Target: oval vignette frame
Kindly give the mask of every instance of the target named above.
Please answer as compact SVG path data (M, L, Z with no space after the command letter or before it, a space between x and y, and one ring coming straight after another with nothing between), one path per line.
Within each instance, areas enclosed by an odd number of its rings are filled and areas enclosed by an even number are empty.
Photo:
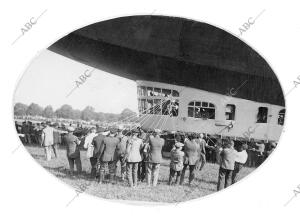
M162 137L167 141L168 137L176 131L182 133L182 137L187 137L189 132L204 133L206 142L211 146L215 146L217 139L222 137L222 143L227 144L224 138L229 137L235 141L236 147L249 142L252 138L258 145L263 143L272 146L278 142L283 126L285 115L285 102L281 86L275 74L268 63L255 51L240 39L230 33L212 25L182 18L162 16L137 16L121 17L92 24L74 31L51 45L46 52L42 52L41 56L51 54L52 58L58 55L60 60L67 58L69 62L66 68L71 76L71 69L80 69L78 76L69 82L75 86L68 85L68 90L64 89L65 94L74 89L74 95L80 95L81 87L88 86L95 72L101 71L104 75L113 74L113 80L121 80L120 76L130 80L136 81L138 92L137 96L138 102L137 119L133 120L125 117L120 118L122 113L116 118L122 124L127 122L138 123L146 133L161 129L166 131ZM200 188L202 194L191 192L187 195L172 196L172 192L191 191L186 185L175 187L166 185L168 178L168 162L171 148L169 144L169 150L163 149L164 162L161 167L160 182L156 188L146 188L142 182L139 190L135 190L134 196L128 197L128 193L133 191L123 181L115 191L113 187L108 191L118 199L174 203L201 197L215 192L206 193L208 188ZM207 155L208 163L201 174L213 174L208 183L215 188L218 171L218 167L212 157ZM160 196L150 196L139 198L139 192L158 191L161 184L166 191L167 200ZM53 116L63 120L51 118L37 120L40 122L48 120L53 123L57 122L68 123L66 115L53 112ZM88 177L89 165L85 160L84 173L79 176L80 180L90 181ZM247 112L253 116L257 115L257 120L242 120L240 114ZM68 168L66 157L62 155L63 171L68 175ZM41 155L41 151L36 151L34 146L29 146L29 153L36 159L35 152ZM96 124L103 125L103 119L96 122L83 123L89 127ZM271 95L264 91L270 87L274 89L277 95ZM32 121L37 118L28 117L28 106L25 113L26 119ZM80 119L91 121L90 117L84 117L81 109ZM47 93L53 103L57 95ZM81 150L81 159L86 159L86 151ZM20 85L26 74L24 74L15 92L15 99ZM199 181L196 175L195 184L200 185L205 182ZM283 109L283 122L279 120L279 115ZM92 189L97 189L98 185L91 183ZM95 195L105 198L105 192ZM249 87L255 87L254 93L249 91ZM31 65L28 70L32 70L31 76L35 75ZM226 113L220 115L222 106ZM248 162L250 157L252 151L248 150ZM58 171L53 174L57 176L63 172ZM58 152L62 152L66 148L61 147ZM242 108L242 104L247 104L247 108ZM121 85L128 82L122 79ZM125 190L120 196L116 193ZM80 137L84 137L86 133L81 133ZM16 99L23 99L22 94ZM226 135L221 128L227 130ZM97 88L96 84L90 91ZM111 92L114 96L120 94ZM43 166L44 162L37 160ZM62 90L63 86L56 86ZM155 100L160 103L155 105ZM244 177L251 172L246 172ZM82 191L88 191L89 187ZM14 110L16 115L16 104ZM73 64L74 68L69 66Z

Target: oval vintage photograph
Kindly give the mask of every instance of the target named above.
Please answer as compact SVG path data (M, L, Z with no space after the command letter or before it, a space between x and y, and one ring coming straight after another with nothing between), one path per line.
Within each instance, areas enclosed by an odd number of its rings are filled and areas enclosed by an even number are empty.
M217 192L236 183L259 167L270 155L276 147L283 128L285 116L285 100L279 81L270 66L258 53L245 43L228 32L206 23L175 17L146 15L122 17L96 23L72 32L57 41L35 58L22 77L16 89L14 99L14 113L15 125L19 138L33 158L43 167L59 179L73 187L78 194L84 192L102 198L135 201L170 203L186 201Z

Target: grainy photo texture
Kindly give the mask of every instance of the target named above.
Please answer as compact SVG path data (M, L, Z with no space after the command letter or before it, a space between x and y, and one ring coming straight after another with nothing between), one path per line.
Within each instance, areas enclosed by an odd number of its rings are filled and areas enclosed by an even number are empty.
M122 17L96 23L82 28L68 34L53 44L36 58L24 74L15 92L14 105L15 127L22 142L33 158L47 170L55 176L76 189L76 196L84 192L104 198L121 200L175 203L197 198L219 191L239 181L259 167L270 155L276 147L283 128L285 117L285 101L279 81L268 63L254 50L241 40L227 32L209 24L181 18L151 15Z

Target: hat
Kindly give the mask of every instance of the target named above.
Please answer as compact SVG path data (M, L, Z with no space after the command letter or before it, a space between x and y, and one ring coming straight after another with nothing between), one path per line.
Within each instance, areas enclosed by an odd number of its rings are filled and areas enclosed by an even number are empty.
M140 131L136 128L132 130L132 133L140 133Z
M75 130L74 127L70 126L68 127L67 128L68 133L69 132L73 132Z
M121 132L122 135L125 135L129 132L127 131L129 130L125 129L122 131Z
M154 132L156 133L160 133L163 132L159 129L154 129Z
M101 127L97 127L97 132L99 133L100 132L104 132L105 130L105 128Z
M178 134L177 133L175 137L176 141L180 142L182 138L180 138L182 137Z
M190 136L191 139L196 139L197 138L197 134L195 133L191 133Z
M102 133L102 135L106 136L111 132L109 131L105 131L105 129Z
M95 127L91 127L89 130L89 131L96 130L96 128Z
M175 147L178 148L180 148L184 146L182 143L178 142L176 144L175 142Z
M242 148L243 150L247 150L248 148L248 146L245 142L243 145L242 143Z
M109 129L110 133L111 134L116 134L118 130L115 128L111 128Z

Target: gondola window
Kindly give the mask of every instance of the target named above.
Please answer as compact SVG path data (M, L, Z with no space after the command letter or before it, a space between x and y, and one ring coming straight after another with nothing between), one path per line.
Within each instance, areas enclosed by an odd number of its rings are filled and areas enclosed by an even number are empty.
M259 107L258 110L257 119L257 123L267 123L268 112L268 108L266 107Z
M231 104L228 104L227 103L225 112L226 120L235 120L235 112L236 108L235 105Z
M206 102L193 101L189 103L188 108L188 117L200 118L205 119L215 119L215 108L214 104Z
M285 109L283 109L279 111L278 118L278 124L280 125L284 125L285 115Z

